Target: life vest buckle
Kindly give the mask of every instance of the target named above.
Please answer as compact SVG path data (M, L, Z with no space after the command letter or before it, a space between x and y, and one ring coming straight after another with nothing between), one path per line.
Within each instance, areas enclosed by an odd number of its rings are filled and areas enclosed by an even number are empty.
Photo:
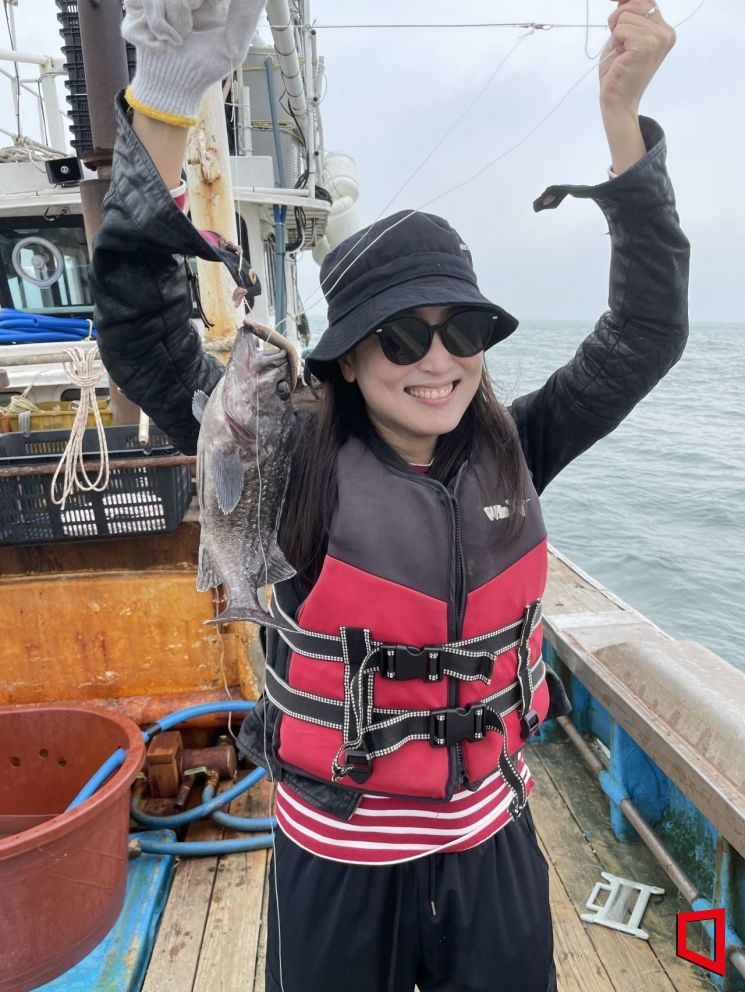
M366 751L353 749L347 750L343 753L344 767L344 774L346 774L359 784L363 784L370 776L372 772L372 760Z
M464 707L455 707L433 710L430 714L430 745L440 747L445 746L449 747L466 740L473 742L484 739L486 730L485 706L476 704L470 704Z
M419 679L425 682L440 682L443 676L442 670L441 653L438 648L428 647L419 648L400 644L382 644L379 649L381 674L386 678L402 681L407 680Z
M524 713L521 719L521 725L522 735L524 739L534 735L539 729L541 721L536 711L531 708Z

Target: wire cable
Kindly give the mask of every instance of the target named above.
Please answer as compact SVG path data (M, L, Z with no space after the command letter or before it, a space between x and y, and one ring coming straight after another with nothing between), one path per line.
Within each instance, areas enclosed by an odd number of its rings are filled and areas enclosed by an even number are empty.
M607 24L563 23L553 23L522 21L520 22L469 22L447 23L375 23L345 24L321 24L313 23L313 28L319 30L330 30L343 29L347 30L370 29L470 29L497 28L532 28L540 30L549 30L555 28L607 28Z

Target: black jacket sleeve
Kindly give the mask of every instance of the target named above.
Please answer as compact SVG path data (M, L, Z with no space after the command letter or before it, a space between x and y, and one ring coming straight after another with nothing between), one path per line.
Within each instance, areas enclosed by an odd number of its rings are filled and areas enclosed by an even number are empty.
M572 360L555 372L541 388L516 399L510 407L535 488L539 494L564 467L601 438L612 432L681 357L688 335L687 305L689 244L680 227L673 190L666 169L666 145L663 130L653 119L639 118L648 154L616 179L596 186L550 186L534 204L535 211L557 207L567 195L591 199L598 204L608 221L611 244L609 310L601 316L593 332L581 344Z
M103 204L102 223L93 245L92 282L100 355L110 375L127 397L143 409L185 454L195 452L199 427L190 410L195 389L210 393L225 369L203 350L198 329L191 320L192 297L183 257L190 254L219 263L220 257L175 204L158 171L128 121L122 94L116 102L117 130L111 184Z

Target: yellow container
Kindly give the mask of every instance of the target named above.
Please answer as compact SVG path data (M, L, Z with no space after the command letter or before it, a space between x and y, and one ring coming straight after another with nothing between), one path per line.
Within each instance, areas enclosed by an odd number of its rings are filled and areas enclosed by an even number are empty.
M65 430L71 428L75 418L77 409L77 402L41 402L36 404L40 412L30 413L30 427L31 431L40 430ZM15 413L8 413L8 407L0 407L0 433L10 433L25 429L19 426L19 415ZM106 399L98 399L98 405L104 427L113 425L113 414ZM86 426L91 427L95 426L94 417L92 411L88 416Z

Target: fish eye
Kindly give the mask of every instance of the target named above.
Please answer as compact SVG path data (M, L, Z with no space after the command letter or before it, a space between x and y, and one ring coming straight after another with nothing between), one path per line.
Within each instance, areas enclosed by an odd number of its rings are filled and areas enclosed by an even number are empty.
M291 392L291 388L287 380L280 380L276 386L276 392L280 399L285 400L289 399Z

